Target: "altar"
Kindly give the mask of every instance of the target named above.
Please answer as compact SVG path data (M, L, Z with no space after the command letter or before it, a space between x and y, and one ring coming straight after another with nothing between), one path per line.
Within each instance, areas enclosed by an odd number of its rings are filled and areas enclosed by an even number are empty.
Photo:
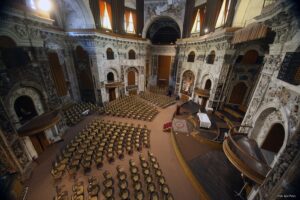
M210 128L211 126L211 122L207 114L205 113L197 113L197 115L199 119L200 123L200 127L203 128Z

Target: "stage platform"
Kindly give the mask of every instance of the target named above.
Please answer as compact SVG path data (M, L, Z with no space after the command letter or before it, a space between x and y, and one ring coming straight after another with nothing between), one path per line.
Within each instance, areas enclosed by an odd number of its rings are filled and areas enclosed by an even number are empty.
M239 192L243 185L243 181L240 173L228 160L222 149L222 140L218 140L217 137L223 137L228 130L226 123L213 114L208 114L212 124L211 128L208 129L199 127L199 123L198 118L195 112L198 108L194 105L187 102L184 107L180 107L180 114L174 116L174 119L186 120L185 121L188 132L172 131L173 145L178 158L184 170L201 195L202 199L223 200L228 200L237 199L234 192Z
M191 135L177 133L172 133L174 140L174 146L177 150L177 155L186 163L182 165L189 168L184 171L190 171L190 178L199 183L193 183L200 191L203 197L207 198L214 200L229 200L236 199L235 192L238 192L242 188L243 184L240 172L232 165L226 157L221 148L219 148L204 141L198 140Z

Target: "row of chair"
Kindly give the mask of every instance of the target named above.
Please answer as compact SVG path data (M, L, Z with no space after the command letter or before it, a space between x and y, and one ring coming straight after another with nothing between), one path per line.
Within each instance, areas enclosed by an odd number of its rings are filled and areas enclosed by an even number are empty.
M168 88L166 87L150 86L149 86L148 90L153 93L164 95L166 95L168 90Z
M149 101L155 105L156 105L162 108L165 108L175 103L177 103L176 102L175 98L172 98L164 95L158 94L147 92L142 92L144 93L140 93L140 97L148 101Z
M93 111L97 110L97 106L95 104L89 103L76 103L69 107L68 109L64 110L64 116L66 120L66 122L68 126L72 126L78 123L82 120L82 113L85 111L90 110L88 111Z
M129 124L127 123L106 121L97 119L88 124L78 135L76 135L65 148L63 148L53 164L52 170L51 172L55 180L60 180L63 176L66 170L68 171L69 175L75 178L78 170L82 167L85 174L90 172L94 162L98 169L102 168L105 160L106 159L108 163L113 163L116 158L123 159L126 153L132 155L135 150L140 151L144 148L150 148L150 130L145 126Z
M107 199L115 199L118 195L118 199L125 200L133 199L138 200L142 200L146 199L155 200L159 199L168 200L173 200L174 198L170 191L169 187L166 182L166 180L160 168L156 157L152 153L148 152L148 160L142 155L139 156L139 166L135 161L131 159L129 161L129 172L124 169L124 167L118 165L116 168L116 173L112 173L106 170L102 173L103 177L102 181L93 176L88 178L88 182L87 191L88 200L97 200L101 194ZM72 193L71 200L79 200L84 199L85 194L84 185L83 181L76 181L73 185L72 189ZM63 195L67 196L68 192L64 191ZM59 192L57 196L60 194ZM58 198L54 199L58 200Z
M138 119L136 120L151 121L158 114L158 110L153 106L145 102L136 96L126 96L121 98L120 98L110 102L109 103L104 105L105 112L108 116L109 115L120 117Z

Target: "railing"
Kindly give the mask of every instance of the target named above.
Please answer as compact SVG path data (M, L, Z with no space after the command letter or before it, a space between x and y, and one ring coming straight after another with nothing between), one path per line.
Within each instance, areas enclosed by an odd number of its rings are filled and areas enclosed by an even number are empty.
M210 95L210 90L206 89L195 88L194 90L196 94L197 92L198 97L199 96L209 97Z
M226 141L227 144L229 149L234 155L235 158L233 158L235 163L237 163L239 169L244 173L249 176L249 178L253 179L257 182L261 183L263 181L270 169L266 162L262 161L265 159L261 156L263 155L258 155L258 159L244 150L236 141L241 138L243 137L247 137L246 133L241 133L237 132L236 128L244 127L246 126L237 126L230 129L228 137ZM260 156L263 159L259 159ZM251 128L249 127L247 126L247 128Z

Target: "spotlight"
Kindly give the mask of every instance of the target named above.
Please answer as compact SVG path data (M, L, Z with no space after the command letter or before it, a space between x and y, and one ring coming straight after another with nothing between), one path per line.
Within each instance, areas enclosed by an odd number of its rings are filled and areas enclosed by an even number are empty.
M207 33L208 33L208 28L205 28L204 32Z
M49 12L51 10L52 6L51 2L49 1L51 0L39 0L38 3L38 8L43 11L45 12Z

